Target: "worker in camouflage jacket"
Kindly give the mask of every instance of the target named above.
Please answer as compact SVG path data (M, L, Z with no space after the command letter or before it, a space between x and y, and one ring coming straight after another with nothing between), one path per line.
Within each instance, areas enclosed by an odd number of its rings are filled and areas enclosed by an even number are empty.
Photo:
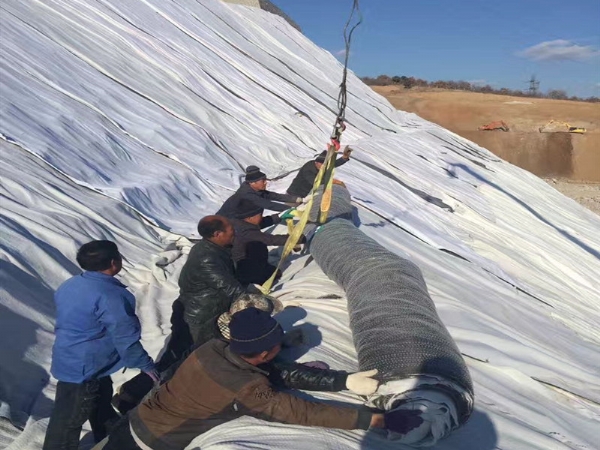
M298 205L302 203L302 198L298 196L278 193L266 190L267 184L266 175L256 166L251 165L246 168L245 177L245 181L235 193L227 199L216 214L232 219L236 217L238 203L243 199L251 201L264 209L280 212L287 210L292 206Z
M220 340L212 340L193 352L178 369L173 378L120 422L112 432L104 450L152 449L157 450L185 449L193 439L219 425L243 416L252 416L264 420L298 425L345 429L386 428L404 434L422 424L421 411L399 410L383 414L352 406L344 407L308 401L280 389L295 389L336 391L348 388L361 395L370 395L376 391L377 383L372 377L377 371L353 373L312 368L293 363L285 368L277 368L271 363L280 350L284 334L282 328L268 312L251 307L234 314L229 325L230 343Z

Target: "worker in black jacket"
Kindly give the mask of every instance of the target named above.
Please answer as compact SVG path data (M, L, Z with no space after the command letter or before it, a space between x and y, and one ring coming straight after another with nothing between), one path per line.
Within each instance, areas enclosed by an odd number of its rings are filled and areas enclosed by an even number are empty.
M207 216L200 220L197 230L203 239L192 247L179 278L180 296L173 304L171 323L172 334L166 350L157 364L157 371L164 372L176 363L193 347L197 347L219 335L217 320L220 315L229 310L231 303L245 292L259 292L251 285L247 288L243 287L235 277L235 267L230 253L235 233L232 223L226 218L221 216ZM135 407L152 388L153 383L149 376L142 373L123 385L119 393L113 399L113 404L122 414Z
M298 205L302 203L302 197L285 194L280 194L266 190L267 184L266 175L256 166L250 165L246 169L245 181L235 193L227 199L216 214L232 219L236 217L236 207L241 199L249 200L264 209L280 212L287 210L292 206Z
M231 302L247 290L236 280L235 275L234 265L231 255L231 250L235 234L233 225L228 219L218 216L208 216L199 221L198 230L203 239L194 245L182 270L179 279L180 294L179 300L184 306L183 318L189 329L194 345L206 342L215 336L216 326L216 320L218 316L229 309Z
M291 212L285 212L280 216L275 215L263 217L263 208L248 200L242 199L236 207L236 219L232 220L235 230L235 237L232 252L233 259L236 264L236 277L243 286L251 283L262 284L273 274L276 268L268 262L268 246L284 246L289 236L288 234L272 234L260 231L261 229L277 224L283 219L292 218ZM302 236L302 242L306 239ZM279 272L277 279L281 276Z
M306 197L312 189L317 175L326 158L327 151L324 151L314 159L303 165L289 187L287 193L292 196L296 196L302 198ZM335 161L335 167L339 167L349 161L352 150L350 147L346 146L342 156Z

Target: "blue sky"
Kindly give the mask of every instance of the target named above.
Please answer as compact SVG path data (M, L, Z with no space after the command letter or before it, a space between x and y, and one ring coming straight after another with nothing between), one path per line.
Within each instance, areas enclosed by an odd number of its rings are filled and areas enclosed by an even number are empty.
M350 67L358 76L376 76L380 74L416 76L430 81L446 79L484 82L498 88L527 89L527 80L535 73L540 81L540 90L565 89L569 95L586 96L600 96L600 0L415 0L410 2L402 0L361 0L364 23L356 30L350 56ZM342 30L351 8L352 0L271 0L301 25L304 34L320 46L334 53L342 54L343 44Z

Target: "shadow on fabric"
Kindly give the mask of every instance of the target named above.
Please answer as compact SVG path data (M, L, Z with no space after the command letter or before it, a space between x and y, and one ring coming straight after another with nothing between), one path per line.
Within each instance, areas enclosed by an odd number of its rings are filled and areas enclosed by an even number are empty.
M38 343L37 333L40 328L35 322L21 315L15 313L0 303L0 330L2 330L2 348L0 352L0 359L8 363L0 364L0 402L2 414L17 427L22 429L30 415L36 419L43 417L49 417L52 409L53 402L40 393L49 381L49 374L42 366L34 362L32 356L28 354L31 348Z

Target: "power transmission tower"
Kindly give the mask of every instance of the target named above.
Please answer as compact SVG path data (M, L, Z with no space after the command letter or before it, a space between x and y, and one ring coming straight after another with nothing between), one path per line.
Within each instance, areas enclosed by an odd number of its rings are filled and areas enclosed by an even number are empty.
M528 89L529 95L533 97L537 97L538 95L538 90L540 82L541 81L537 80L535 74L533 74L528 82L529 83L529 87Z

